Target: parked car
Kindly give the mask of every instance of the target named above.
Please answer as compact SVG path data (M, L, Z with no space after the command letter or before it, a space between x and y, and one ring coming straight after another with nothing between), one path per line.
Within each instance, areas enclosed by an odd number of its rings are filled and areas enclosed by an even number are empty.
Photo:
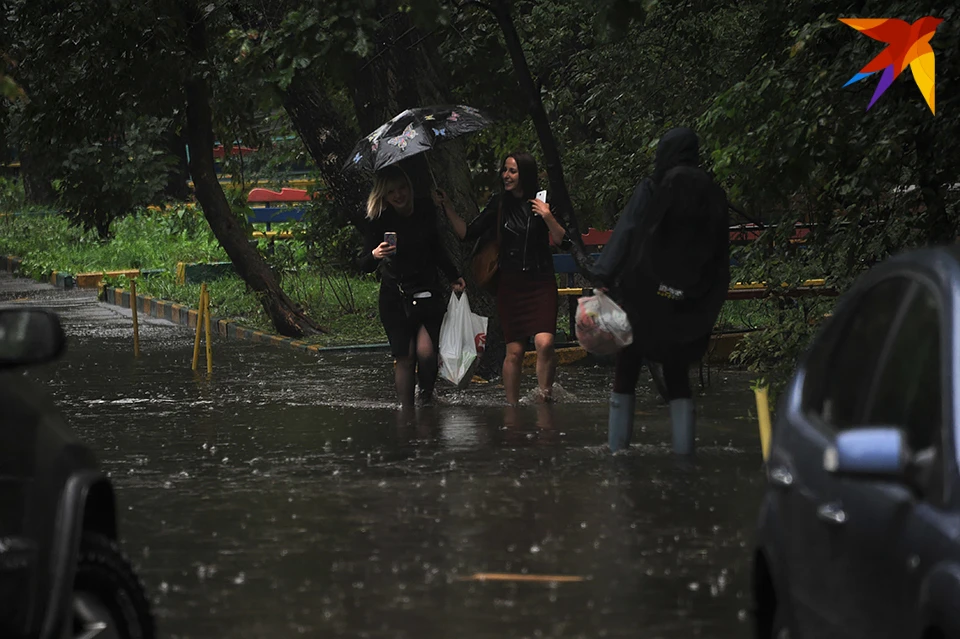
M57 315L44 310L21 307L0 308L0 522L0 637L152 639L155 627L143 585L118 546L117 507L111 481L99 470L94 454L73 435L53 406L53 402L17 368L52 361L64 351L66 339Z
M958 248L919 249L890 259L866 272L843 297L803 357L780 401L767 466L768 485L761 508L753 565L756 636L801 639L841 637L960 638L960 484L957 438L960 410L960 254Z

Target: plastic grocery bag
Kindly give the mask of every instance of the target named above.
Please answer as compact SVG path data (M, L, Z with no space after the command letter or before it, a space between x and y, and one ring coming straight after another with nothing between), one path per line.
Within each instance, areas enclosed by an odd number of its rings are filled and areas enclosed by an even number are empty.
M471 312L474 337L474 341L478 358L482 354L485 349L487 334L488 318Z
M462 389L471 381L473 369L478 362L478 341L480 334L485 344L487 318L472 313L466 293L462 293L459 298L453 293L448 304L448 308L441 327L439 340L440 376Z
M579 298L576 316L576 335L579 342L587 352L599 355L611 355L633 342L632 329L626 312L602 291L594 289L594 295ZM593 326L589 327L582 322L588 317L593 320Z

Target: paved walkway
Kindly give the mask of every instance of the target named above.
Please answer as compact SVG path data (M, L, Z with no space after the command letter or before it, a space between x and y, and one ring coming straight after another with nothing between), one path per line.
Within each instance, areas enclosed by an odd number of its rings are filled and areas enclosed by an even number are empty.
M51 310L59 315L63 324L71 326L73 333L81 333L87 330L128 327L132 329L132 311L99 302L96 291L81 289L65 289L31 279L17 276L4 272L0 272L0 306L12 304L35 306ZM165 326L182 328L168 321L147 317L141 314L138 320L140 324L153 327Z

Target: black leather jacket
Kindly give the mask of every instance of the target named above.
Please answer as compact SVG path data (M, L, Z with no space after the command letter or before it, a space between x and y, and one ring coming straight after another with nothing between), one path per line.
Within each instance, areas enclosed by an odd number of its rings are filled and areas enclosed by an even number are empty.
M532 212L532 206L528 200L518 198L509 193L493 195L484 209L468 226L464 241L480 244L496 237L498 211L502 221L500 228L500 248L498 265L501 270L515 272L554 273L554 268L549 236L549 228L544 220ZM552 211L560 226L566 226L554 207ZM572 243L565 235L560 248L565 249ZM502 211L499 206L502 199Z

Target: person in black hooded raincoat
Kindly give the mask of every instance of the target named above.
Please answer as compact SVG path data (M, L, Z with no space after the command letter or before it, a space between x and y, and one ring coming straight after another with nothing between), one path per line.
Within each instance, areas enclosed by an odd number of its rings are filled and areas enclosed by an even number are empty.
M671 413L674 453L690 454L694 451L695 413L688 368L705 355L712 330L726 297L729 283L729 229L726 194L700 166L697 134L690 128L676 128L667 132L658 143L653 176L641 180L623 211L608 244L592 268L592 274L627 312L633 331L633 343L618 353L608 426L609 446L613 452L628 446L632 435L636 385L644 358L661 364Z

